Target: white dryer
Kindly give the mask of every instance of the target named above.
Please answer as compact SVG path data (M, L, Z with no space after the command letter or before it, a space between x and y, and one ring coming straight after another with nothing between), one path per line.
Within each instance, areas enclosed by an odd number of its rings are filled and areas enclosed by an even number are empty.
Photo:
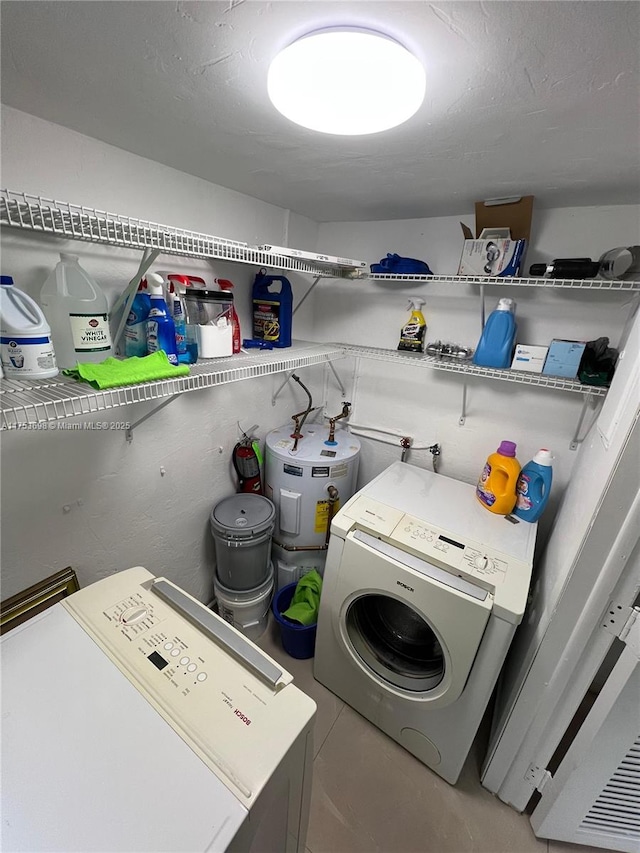
M322 683L452 784L456 782L492 693L513 636L524 612L530 582L537 524L515 523L485 510L476 499L473 486L397 461L349 500L333 519L318 624L313 675Z

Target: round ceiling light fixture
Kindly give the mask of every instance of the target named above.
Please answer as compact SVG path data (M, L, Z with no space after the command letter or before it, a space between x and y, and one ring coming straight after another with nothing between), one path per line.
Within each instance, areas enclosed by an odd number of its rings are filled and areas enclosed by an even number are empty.
M313 32L295 41L276 56L270 65L267 81L269 98L278 111L291 121L311 130L335 135L361 135L377 133L402 124L416 113L423 101L426 88L425 70L418 59L399 43L385 35L364 29L339 27Z

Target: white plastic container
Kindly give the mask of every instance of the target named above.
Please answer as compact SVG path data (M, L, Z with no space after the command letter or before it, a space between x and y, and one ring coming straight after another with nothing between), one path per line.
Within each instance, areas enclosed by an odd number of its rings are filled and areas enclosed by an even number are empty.
M232 590L222 585L216 575L214 579L214 591L220 616L231 624L251 640L256 640L263 634L267 625L270 604L274 586L274 573L272 565L266 581L256 588L242 591Z
M108 313L107 299L98 285L79 264L77 256L60 252L60 261L49 275L41 291L41 301L46 317L50 324L57 355L57 362L60 368L74 367L77 362L98 363L113 355Z
M2 368L4 375L8 378L43 379L58 375L58 369L49 325L41 309L33 299L14 286L12 276L0 276L0 345Z

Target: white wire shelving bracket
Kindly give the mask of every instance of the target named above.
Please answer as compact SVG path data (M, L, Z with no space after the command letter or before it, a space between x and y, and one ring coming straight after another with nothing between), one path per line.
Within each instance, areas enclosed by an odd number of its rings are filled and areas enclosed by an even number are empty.
M588 279L584 280L574 279L530 278L500 277L464 276L454 275L403 275L369 274L365 278L372 281L394 283L411 282L465 284L492 285L515 287L532 287L543 288L600 290L609 292L614 291L640 291L640 280L622 280Z
M324 278L361 278L360 268L319 263L260 250L245 243L169 226L27 193L0 189L0 225L72 239L133 249L152 249L168 254L208 259L216 259L263 267L302 272Z
M203 361L191 366L188 376L98 391L86 384L60 375L51 379L34 381L3 379L0 383L0 429L7 430L48 429L50 424L79 416L97 413L132 404L170 398L185 393L330 362L345 357L344 347L338 345L305 343L296 341L291 347L276 351L265 351L250 354L244 353L208 361Z

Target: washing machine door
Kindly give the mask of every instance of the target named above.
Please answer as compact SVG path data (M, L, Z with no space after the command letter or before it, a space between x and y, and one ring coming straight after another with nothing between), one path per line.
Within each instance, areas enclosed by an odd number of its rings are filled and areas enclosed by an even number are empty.
M442 681L445 671L445 659L440 642L433 629L420 613L408 604L384 594L366 594L355 599L349 606L346 616L346 630L354 648L366 664L381 677L395 686L416 692L421 692L434 689Z
M359 665L379 682L413 696L444 704L455 701L463 690L482 640L493 604L493 596L486 590L428 561L361 531L348 533L342 556L339 585L344 595L340 618L340 628L343 639Z

